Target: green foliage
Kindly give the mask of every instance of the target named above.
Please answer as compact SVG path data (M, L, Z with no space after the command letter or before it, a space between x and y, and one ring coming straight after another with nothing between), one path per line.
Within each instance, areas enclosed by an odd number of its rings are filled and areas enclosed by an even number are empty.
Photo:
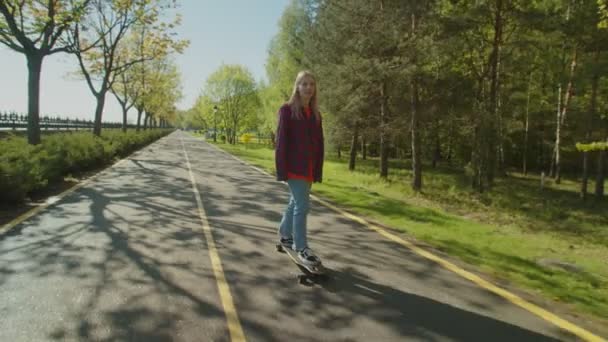
M604 151L608 150L608 142L594 142L589 144L577 143L576 146L577 150L583 152L599 151L604 150Z
M253 135L249 133L246 133L242 135L240 139L243 143L248 144L250 143L253 137Z
M428 169L425 192L416 194L409 187L411 176L409 161L392 160L394 173L384 181L376 176L378 159L361 160L356 171L349 171L346 161L337 159L333 154L329 154L325 164L323 183L313 185L313 192L358 214L399 230L429 244L437 249L476 267L481 271L544 295L548 298L574 305L580 312L608 318L608 269L604 266L608 254L608 202L600 202L590 205L580 201L576 183L566 180L560 185L548 182L543 192L539 191L539 179L517 175L498 180L494 191L481 194L471 191L460 172L448 169ZM275 170L273 149L260 145L241 146L220 145L221 148L271 173ZM576 272L544 265L541 261L547 259L558 260L576 265L581 271Z
M100 138L88 132L62 133L44 136L40 145L28 145L26 140L21 137L12 137L0 141L0 192L2 196L0 201L9 203L23 201L29 193L45 188L48 184L59 181L66 175L79 173L96 169L108 164L116 158L125 156L137 149L167 134L169 130L148 130L139 132L131 131L123 132L119 130L105 130Z
M269 124L281 99L288 96L297 69L306 68L313 70L318 79L320 104L324 117L327 146L330 150L348 151L356 128L370 148L368 156L378 156L381 135L388 141L391 156L412 154L412 112L420 119L416 130L421 138L422 159L450 165L479 180L478 188L484 190L508 170L521 169L525 163L527 172L557 170L553 150L557 140L556 108L566 115L560 119L560 172L571 175L581 171L580 159L574 148L576 141L605 141L608 107L604 94L608 88L607 67L608 35L603 27L608 13L605 0L581 1L542 0L529 2L506 0L457 1L443 0L422 2L413 0L372 2L360 0L292 0L280 20L279 32L270 44L267 63L268 84L262 101L272 103L266 111ZM418 105L412 105L414 83L417 87ZM593 79L597 81L597 96L591 96ZM576 56L576 68L570 73L573 57ZM565 102L565 94L570 87L571 97Z
M270 43L266 65L266 72L271 86L276 88L280 93L283 101L287 100L291 92L295 78L298 72L310 65L308 61L313 54L308 52L306 48L308 43L309 35L312 23L311 20L309 7L306 0L292 0L284 11L279 22L279 31L273 38Z
M230 143L235 143L239 132L245 130L256 128L258 124L256 115L259 110L260 104L260 100L256 83L250 71L246 68L240 65L223 65L211 75L210 75L206 82L204 90L197 102L197 106L201 106L203 118L208 124L211 118L208 115L216 115L208 108L212 106L218 106L217 119L219 128L220 126L227 131L227 138Z
M598 13L600 17L600 21L598 23L598 28L604 29L608 29L608 1L604 0L597 0L598 7Z
M162 58L158 58L145 64L149 70L147 71L145 92L142 97L146 112L151 113L157 118L163 118L169 121L175 121L175 104L182 98L181 77L179 69L175 61L167 57Z
M75 45L73 51L78 59L81 73L93 95L98 99L97 103L94 134L99 135L101 131L101 123L105 102L99 100L111 89L122 105L135 105L139 110L156 119L175 121L175 103L181 98L181 92L178 68L167 58L171 52L181 53L189 42L177 40L174 30L180 20L179 16L171 22L165 21L177 3L171 0L144 0L140 1L122 0L111 1L91 0L92 10L88 11L82 20L68 30L70 39Z
M63 143L65 147L66 157L65 161L66 165L66 171L70 173L77 172L90 169L103 163L104 159L104 153L103 142L100 138L83 133L73 135L66 139L63 139Z
M19 52L28 53L32 51L32 47L38 45L41 49L44 55L52 53L56 43L62 48L67 46L64 40L59 39L67 26L79 21L87 9L88 1L78 0L74 1L60 0L50 0L43 3L39 1L28 1L6 0L0 4L0 42ZM25 41L30 51L26 51L23 45Z
M193 107L187 112L188 121L193 127L205 129L210 129L216 126L219 128L221 127L221 119L219 109L217 111L213 108L217 106L210 97L202 93L197 99Z
M322 54L321 50L310 54L315 49L311 44L311 31L313 24L312 17L314 13L311 0L292 0L285 9L279 21L279 31L272 39L269 45L266 63L266 74L269 82L258 84L258 91L261 102L257 112L257 129L269 138L276 131L277 113L280 106L288 100L291 94L296 76L299 71L312 68L311 59L314 55Z
M0 200L9 202L18 201L22 201L27 193L38 188L44 187L47 183L47 178L44 174L44 162L48 157L48 152L44 150L39 146L33 146L28 144L25 138L15 137L7 140L0 140L0 192L3 196Z

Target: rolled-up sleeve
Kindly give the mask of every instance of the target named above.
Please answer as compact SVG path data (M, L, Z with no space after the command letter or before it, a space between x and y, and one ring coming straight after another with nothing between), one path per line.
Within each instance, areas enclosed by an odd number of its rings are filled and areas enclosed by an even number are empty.
M287 122L289 113L285 109L283 106L278 113L278 125L276 137L277 141L275 151L275 155L276 177L278 181L287 181L287 138L288 122Z

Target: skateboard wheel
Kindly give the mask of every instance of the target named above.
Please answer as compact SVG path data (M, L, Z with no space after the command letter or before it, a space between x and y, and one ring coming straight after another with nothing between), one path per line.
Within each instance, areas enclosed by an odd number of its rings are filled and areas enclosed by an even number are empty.
M283 248L282 245L278 244L276 246L276 250L279 252L283 252Z

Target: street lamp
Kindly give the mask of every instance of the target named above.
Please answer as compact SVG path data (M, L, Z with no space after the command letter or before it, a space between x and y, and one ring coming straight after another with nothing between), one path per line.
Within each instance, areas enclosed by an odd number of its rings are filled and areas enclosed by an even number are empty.
M214 113L214 133L213 137L214 143L218 141L216 141L217 131L217 113L218 109L217 105L214 105L213 109Z

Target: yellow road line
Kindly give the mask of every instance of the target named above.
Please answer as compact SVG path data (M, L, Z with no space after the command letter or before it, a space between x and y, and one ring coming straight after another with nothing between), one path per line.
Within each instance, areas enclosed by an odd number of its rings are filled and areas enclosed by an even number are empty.
M452 263L433 254L396 235L391 233L384 229L372 224L361 218L345 211L311 194L312 198L332 210L377 232L388 239L398 243L408 248L417 254L436 263L483 288L496 294L551 323L562 329L570 332L586 341L595 342L600 342L605 341L604 339L538 306L527 301L516 295L489 282L480 277L457 266Z
M525 300L518 296L487 281L482 278L459 267L450 262L435 255L392 233L368 222L362 218L347 212L320 198L311 194L311 197L318 202L347 218L359 223L376 232L390 240L394 241L411 250L417 254L427 259L435 262L441 266L487 290L500 296L512 303L536 315L554 325L562 329L570 332L583 340L591 342L602 342L607 341L602 338L540 307ZM222 150L221 151L230 155L241 162L250 166L266 175L270 174L257 168L237 157ZM209 144L219 150L221 149Z
M216 280L222 304L226 317L231 340L239 342L246 340L227 281L222 267L221 260L212 235L210 226L203 207L201 197L197 187L195 179L187 153L182 139L180 137L180 141L185 155L189 173L196 199L199 214L203 228L204 235L208 246L212 267Z

